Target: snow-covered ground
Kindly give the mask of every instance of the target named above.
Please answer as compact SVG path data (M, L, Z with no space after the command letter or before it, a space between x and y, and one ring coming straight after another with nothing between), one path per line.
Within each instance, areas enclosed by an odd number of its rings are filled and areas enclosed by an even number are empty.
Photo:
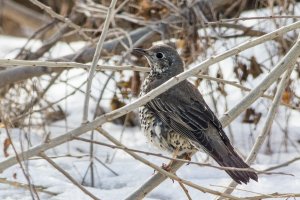
M154 170L137 161L121 150L117 150L95 145L95 156L117 173L117 176L95 161L95 187L85 187L91 192L98 197L105 200L123 199L153 175ZM300 126L299 121L300 113L295 111L289 111L281 106L271 131L272 136L270 142L273 154L265 154L265 145L261 150L253 166L256 169L262 170L299 156L299 134ZM34 158L27 163L32 184L44 187L46 191L58 194L52 195L42 192L38 192L40 199L63 200L69 199L75 200L90 199L86 195L43 159ZM259 194L282 193L300 193L300 160L288 166L275 170L293 175L282 175L276 174L268 175L260 174L258 182L251 181L248 185L241 185L233 194L237 196L250 196ZM80 183L89 165L89 144L79 141L73 141L47 151L47 155L53 158L56 163L70 174ZM29 134L32 142L35 146L42 141L45 131L51 133L51 137L59 136L67 131L77 127L81 124L84 97L83 93L77 93L59 104L68 115L67 120L48 125L46 130L32 129ZM256 111L262 112L262 118L257 126L241 123L242 119L238 117L231 125L234 138L234 144L241 154L247 156L257 136L261 131L271 102L267 100L259 100L255 104ZM208 167L201 167L194 165L189 165L181 168L177 173L179 177L209 188L222 191L232 179L223 171ZM122 134L123 126L107 123L102 126L118 140L123 134L121 142L128 147L140 150L163 153L148 144L139 127L131 128L126 128ZM167 200L183 200L187 198L177 182L173 182L168 179L148 195L146 199ZM29 190L0 183L0 200L32 199ZM11 58L15 53L15 49L22 47L26 40L0 36L0 58ZM0 174L0 178L5 178L9 180L24 183L28 183L19 165L15 165ZM61 84L57 84L51 88L47 95L48 99L55 101L72 91L72 88ZM245 95L240 90L226 85L226 90L228 94L229 110ZM225 79L233 80L232 72L233 62L230 58L220 63ZM279 126L285 126L285 120L287 112L291 114L288 131L289 140L287 149L283 146L284 135ZM93 95L98 96L106 78L105 76L100 75L95 78L93 85ZM192 188L187 187L192 198L196 200L201 199L214 199L212 195L203 193ZM244 55L260 55L259 59L264 60L267 56L262 45L246 51ZM21 148L21 141L25 133L13 128L11 132L15 147ZM59 45L54 53L60 55L72 52L72 48L77 49L84 44L74 44L71 49L65 45ZM104 95L101 105L108 107L110 98L114 95L114 84L110 83L108 87L112 90ZM193 161L215 163L203 153L198 153L193 157ZM168 161L158 157L141 155L158 166ZM86 78L87 73L69 82L76 86L80 85ZM262 79L265 74L245 85L254 88ZM73 70L61 76L69 77L82 73L82 70ZM219 98L218 112L222 114L225 110L222 98ZM0 145L7 137L5 129L0 129ZM95 134L95 139L104 142L110 143L99 135ZM95 103L91 101L90 114L92 116ZM200 89L205 95L206 91L205 84L202 84ZM4 153L0 150L0 161L5 160ZM221 41L220 43L219 53L225 50ZM205 96L208 104L212 105L210 97ZM85 183L90 183L90 176L86 177ZM14 155L11 146L7 153ZM83 137L90 139L90 134L86 133ZM40 46L39 41L31 45ZM211 67L217 69L218 65ZM214 74L215 69L210 74Z

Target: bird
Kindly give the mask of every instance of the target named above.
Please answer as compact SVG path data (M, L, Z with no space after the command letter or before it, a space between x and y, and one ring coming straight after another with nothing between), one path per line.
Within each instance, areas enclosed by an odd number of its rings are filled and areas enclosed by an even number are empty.
M201 149L213 158L219 165L224 167L245 168L249 168L249 165L245 163L235 150L226 134L225 133L219 120L207 104L196 86L186 80L184 80L156 97L144 105L139 107L139 116L142 130L151 143L161 149L173 154L173 158L185 155L187 160L194 153ZM140 96L144 96L145 94L161 85L173 77L184 71L184 63L176 49L170 46L165 44L161 45L155 45L148 49L138 48L133 48L133 54L146 57L150 67L150 72L144 80L141 87ZM228 175L238 184L246 184L251 180L259 181L256 173L252 171L225 170ZM166 170L170 165L164 166Z

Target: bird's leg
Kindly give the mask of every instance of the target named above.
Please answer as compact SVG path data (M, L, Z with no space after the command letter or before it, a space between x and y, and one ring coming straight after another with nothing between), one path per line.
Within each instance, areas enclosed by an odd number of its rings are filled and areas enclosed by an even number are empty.
M183 159L187 160L187 161L191 161L191 158L193 153L185 153ZM188 162L187 165L191 164Z
M171 166L174 161L173 159L176 159L179 153L179 149L176 148L172 155L172 160L167 164L163 163L162 166L163 169L169 172L170 170L171 172Z

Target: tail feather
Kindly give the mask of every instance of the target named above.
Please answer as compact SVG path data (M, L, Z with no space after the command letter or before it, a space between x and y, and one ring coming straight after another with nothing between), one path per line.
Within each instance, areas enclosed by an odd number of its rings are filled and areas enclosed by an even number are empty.
M245 168L249 168L249 165L245 163L239 155L232 149L230 149L227 155L222 157L222 159L217 159L215 160L219 163L218 164L224 167ZM258 181L258 177L256 173L255 172L247 171L227 170L225 170L230 177L236 182L240 184L243 183L247 184L250 180L251 179Z

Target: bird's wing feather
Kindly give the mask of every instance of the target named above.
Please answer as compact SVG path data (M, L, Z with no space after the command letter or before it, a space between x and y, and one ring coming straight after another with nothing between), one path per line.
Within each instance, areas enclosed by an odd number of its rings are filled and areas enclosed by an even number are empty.
M226 144L230 144L229 140L225 134L222 129L222 125L214 114L210 109L203 99L201 95L197 89L187 81L184 85L184 90L180 89L180 85L178 88L173 88L173 91L168 91L156 98L150 101L147 105L163 122L167 124L173 129L177 132L182 134L193 141L198 142L204 147L209 146L209 140L211 140L210 135L205 133L209 126L212 126L216 128L220 138Z
M191 140L202 148L218 162L221 166L238 167L246 168L249 167L236 153L229 140L223 130L220 122L204 101L197 89L196 91L188 84L183 91L180 87L173 89L173 91L168 91L154 99L150 101L147 105L154 113L159 118L176 132L181 134ZM226 171L236 182L240 183L242 182L247 183L250 178L257 180L256 174L252 172L248 172Z

